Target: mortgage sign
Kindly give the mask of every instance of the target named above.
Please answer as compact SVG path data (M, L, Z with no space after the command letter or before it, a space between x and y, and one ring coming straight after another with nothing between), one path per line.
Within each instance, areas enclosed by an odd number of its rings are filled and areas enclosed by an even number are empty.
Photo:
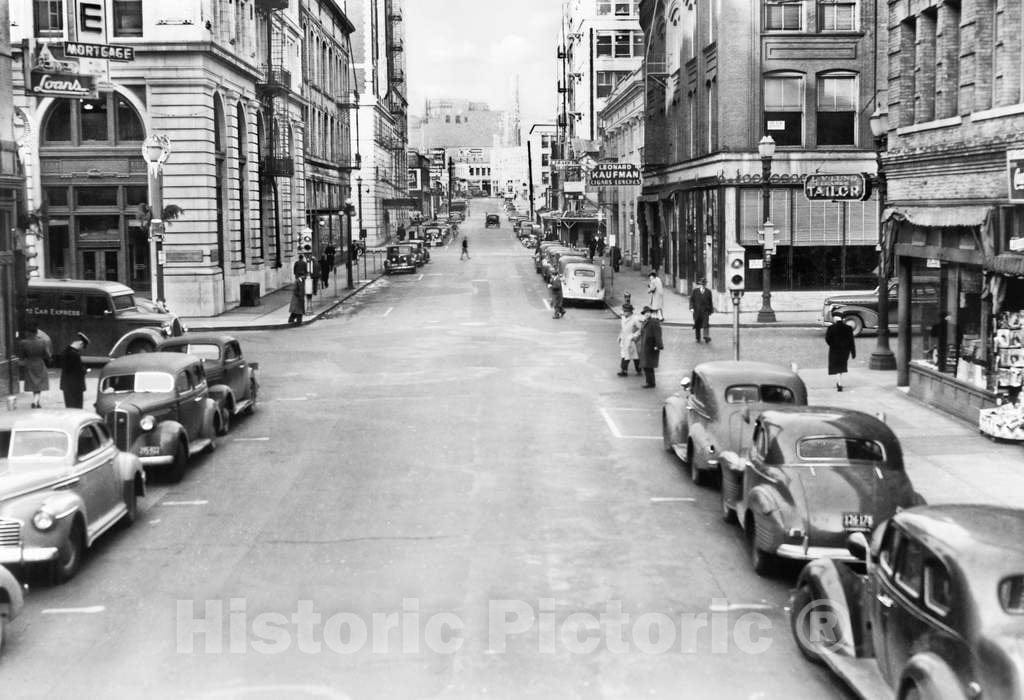
M804 182L804 193L808 200L845 200L850 201L865 200L870 197L869 177L864 174L815 174L807 176Z
M642 184L642 176L637 166L631 163L596 163L587 176L587 184L594 187L607 186L630 186Z

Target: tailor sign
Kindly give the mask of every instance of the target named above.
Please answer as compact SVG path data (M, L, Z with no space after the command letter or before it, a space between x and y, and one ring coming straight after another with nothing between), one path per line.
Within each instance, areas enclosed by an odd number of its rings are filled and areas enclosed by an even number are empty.
M804 182L804 192L808 200L817 201L823 200L830 201L840 200L847 201L862 201L870 198L870 189L868 176L864 174L813 174L807 176Z

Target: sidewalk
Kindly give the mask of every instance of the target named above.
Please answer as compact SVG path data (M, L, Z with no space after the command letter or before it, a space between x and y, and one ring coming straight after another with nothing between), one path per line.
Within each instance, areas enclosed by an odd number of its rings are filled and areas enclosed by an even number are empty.
M776 323L757 323L757 313L761 305L761 293L748 291L744 295L741 305L740 322L741 327L820 327L821 310L825 299L829 292L778 292L772 294L772 307L776 314ZM615 314L620 315L625 292L630 292L632 305L638 310L649 303L647 271L622 267L613 277L613 295L608 304ZM692 316L689 307L689 297L665 286L664 326L691 326ZM733 321L733 311L730 300L724 294L716 293L716 313L711 315L710 326L731 326Z

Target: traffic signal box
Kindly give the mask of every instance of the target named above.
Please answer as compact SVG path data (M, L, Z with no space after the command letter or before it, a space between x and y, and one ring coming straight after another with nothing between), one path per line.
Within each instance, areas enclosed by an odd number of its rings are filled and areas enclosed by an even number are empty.
M299 251L302 254L312 254L313 250L312 235L308 233L303 233L300 238Z
M727 249L727 268L726 277L727 289L732 293L741 295L745 290L745 286L746 282L745 277L746 266L745 259L745 249L741 247L736 247Z

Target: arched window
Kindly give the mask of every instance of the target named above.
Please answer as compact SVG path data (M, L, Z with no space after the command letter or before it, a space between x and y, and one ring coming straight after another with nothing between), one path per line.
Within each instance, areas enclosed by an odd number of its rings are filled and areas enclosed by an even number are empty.
M43 130L43 143L82 145L120 145L140 143L145 139L145 129L138 114L126 98L116 93L108 93L94 100L56 100L44 120Z
M214 182L216 210L215 208L218 258L217 263L223 267L225 258L225 218L228 207L225 195L227 178L226 122L222 99L217 93L214 97L214 149L215 180Z

